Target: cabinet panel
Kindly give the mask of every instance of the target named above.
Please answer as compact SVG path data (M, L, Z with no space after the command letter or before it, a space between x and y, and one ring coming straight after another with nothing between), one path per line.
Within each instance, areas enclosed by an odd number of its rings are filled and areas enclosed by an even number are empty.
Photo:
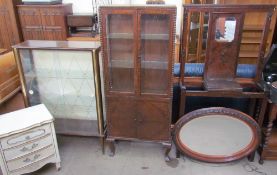
M62 28L63 27L55 26L52 27L51 25L50 27L46 26L45 26L43 31L44 39L47 40L64 40L66 36L65 37L65 33Z
M3 48L10 49L12 45L14 45L16 42L16 38L15 40L16 35L20 35L18 33L14 34L13 33L14 27L13 29L12 18L11 14L13 10L9 9L9 4L11 4L14 2L7 2L3 0L1 0L0 3L0 48Z
M17 14L15 11L15 8L14 8L17 4L22 3L20 0L0 0L0 48L4 48L10 50L12 45L13 45L20 42L21 38L21 31L18 27L18 23Z
M22 32L23 32L24 39L33 40L38 40L36 39L43 40L44 38L44 36L42 28L39 26L26 26L22 28Z
M1 7L0 5L0 23L1 21L0 26L0 48L9 48L10 46L9 30L7 27L8 26L7 21L7 8L6 10L3 6Z
M110 91L131 92L135 92L135 68L134 70L135 64L134 60L135 56L135 30L134 25L135 27L136 20L135 16L132 11L128 11L130 12L126 14L107 14L105 19L107 24L105 32L106 32L106 41L107 45L106 47L107 51L108 63L108 71L109 79Z
M108 97L107 100L107 114L108 118L107 119L109 124L107 125L108 129L108 134L109 136L120 137L135 138L136 136L136 123L137 119L135 115L135 101L133 97Z
M18 10L20 18L21 25L23 29L23 30L27 27L28 28L40 28L41 30L39 35L37 31L27 31L23 31L24 35L24 39L27 40L66 40L67 36L67 26L65 16L72 13L72 5L70 4L59 4L57 5L20 5L18 6ZM38 36L35 35L37 34Z
M170 22L170 14L145 14L143 13L139 15L140 31L140 53L139 53L141 68L141 93L164 94L168 94L169 82L171 74L168 73L168 69L169 61L168 63L170 44L169 40L170 38Z
M170 110L171 106L170 99L166 100L168 101L154 100L139 100L137 103L137 121L138 119L139 123L137 126L137 137L141 139L152 140L168 140L170 137Z
M42 8L40 11L42 23L44 31L45 40L62 40L66 38L66 33L68 32L64 29L66 28L65 22L65 18L63 12L63 10L59 8L50 9L46 8Z
M18 11L20 18L21 25L22 27L31 26L41 26L42 23L41 22L40 12L39 8L31 8L21 7L21 9L20 7Z

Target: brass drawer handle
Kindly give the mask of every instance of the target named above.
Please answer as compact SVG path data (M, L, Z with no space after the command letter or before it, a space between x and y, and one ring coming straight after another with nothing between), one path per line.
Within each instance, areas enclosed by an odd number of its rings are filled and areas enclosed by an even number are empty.
M32 148L28 148L24 146L22 149L19 150L23 152L34 150L33 149L37 147L38 145L39 144L35 143L30 147Z
M30 158L28 158L24 159L23 162L28 163L33 162L38 159L41 155L40 154L36 154L33 159L32 161Z

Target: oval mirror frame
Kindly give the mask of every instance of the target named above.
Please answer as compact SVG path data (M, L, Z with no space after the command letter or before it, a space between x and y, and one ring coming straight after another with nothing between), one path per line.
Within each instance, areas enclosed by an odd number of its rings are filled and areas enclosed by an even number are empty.
M257 149L261 140L261 130L259 126L256 121L246 114L237 110L228 108L220 107L212 107L210 108L205 108L196 110L188 113L181 117L176 123L173 130L173 140L175 144L177 149L182 153L187 156L197 160L212 163L224 163L233 161L241 159L249 155ZM237 119L247 125L251 129L252 133L252 138L250 143L244 148L235 152L234 154L226 155L209 155L200 153L195 151L191 149L187 146L181 141L180 134L182 127L194 119L202 117L209 116L211 115L222 115L230 117Z

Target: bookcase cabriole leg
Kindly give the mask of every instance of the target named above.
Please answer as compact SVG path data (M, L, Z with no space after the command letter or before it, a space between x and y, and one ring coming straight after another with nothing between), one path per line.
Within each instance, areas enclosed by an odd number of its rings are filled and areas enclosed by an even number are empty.
M162 143L163 147L164 145L165 151L164 156L166 157L164 157L166 162L167 162L171 161L171 157L169 156L170 150L171 152L172 144L170 143Z
M113 139L107 139L107 142L110 150L109 155L111 157L113 157L115 154L115 140Z

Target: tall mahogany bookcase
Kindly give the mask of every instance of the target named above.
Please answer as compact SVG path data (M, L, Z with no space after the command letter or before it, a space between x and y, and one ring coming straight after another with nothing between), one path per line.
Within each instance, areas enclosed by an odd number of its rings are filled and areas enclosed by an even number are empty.
M129 140L152 141L162 143L166 149L166 160L170 159L168 156L171 146L170 126L171 122L172 88L173 72L173 58L175 29L176 7L172 6L102 6L100 10L101 38L104 70L105 95L107 118L107 141L110 143L111 155L115 153L114 140Z

